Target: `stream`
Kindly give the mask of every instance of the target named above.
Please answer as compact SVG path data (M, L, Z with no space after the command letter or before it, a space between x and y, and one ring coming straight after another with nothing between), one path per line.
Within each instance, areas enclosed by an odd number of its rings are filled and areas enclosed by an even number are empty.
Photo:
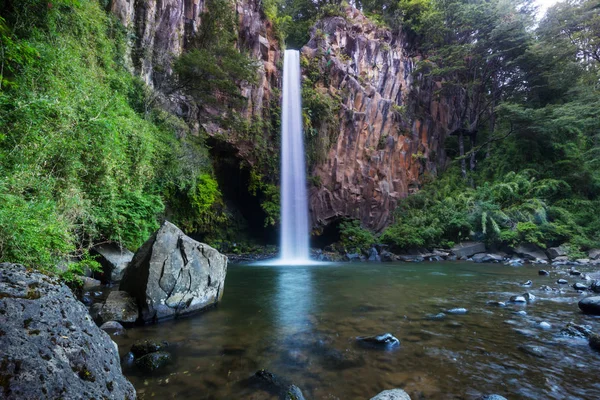
M482 395L494 393L512 399L600 399L600 354L590 348L586 339L567 336L560 332L568 322L590 326L597 333L600 329L600 317L582 315L576 302L585 296L570 287L574 282L585 282L578 276L570 276L567 271L545 266L551 276L538 276L539 266L511 267L495 264L480 264L461 262L393 263L328 264L308 266L277 266L229 265L223 300L216 308L189 318L129 329L126 336L114 336L123 357L135 340L146 339L169 342L175 362L156 376L141 375L135 368L124 366L124 372L136 388L140 399L276 399L269 394L244 385L248 377L263 368L288 379L300 388L307 399L369 399L385 389L402 388L414 399L476 399ZM400 340L401 345L391 351L357 347L356 336L380 334L390 332ZM527 292L535 294L535 300L525 304L509 303L509 297ZM447 310L465 307L467 314L450 314ZM568 285L556 285L557 278L568 279ZM550 292L539 289L543 284L555 288ZM531 287L520 286L527 280L534 281ZM506 302L505 307L489 302ZM593 272L582 266L581 272Z

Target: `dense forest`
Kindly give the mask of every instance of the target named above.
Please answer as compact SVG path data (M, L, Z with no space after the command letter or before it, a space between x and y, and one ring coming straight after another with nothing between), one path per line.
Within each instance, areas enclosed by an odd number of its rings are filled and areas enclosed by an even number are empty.
M340 245L344 250L363 249L378 241L397 249L446 246L471 238L496 246L532 243L543 247L566 244L572 257L600 244L600 3L596 0L561 2L538 21L532 2L513 0L367 0L353 3L377 24L405 37L417 67L414 72L441 82L438 96L452 96L461 103L461 127L448 133L444 148L452 161L434 174L424 176L421 190L403 200L395 213L395 222L378 236L362 228L355 220L342 223ZM235 229L234 216L227 212L203 131L192 133L188 122L164 110L153 90L132 73L126 57L131 34L107 10L108 2L91 0L1 0L0 5L0 259L50 269L67 256L85 257L91 244L115 240L134 250L141 245L166 217L190 232L202 232L206 240L217 245ZM200 30L190 48L169 66L173 71L172 84L203 107L220 110L218 123L247 136L265 130L277 141L277 112L273 113L274 121L245 121L237 111L243 102L239 82L253 83L257 65L237 44L235 12L226 0L209 0ZM320 18L342 16L346 2L309 0L266 0L261 4L282 46L299 48L308 41L313 26ZM262 154L251 174L249 192L261 197L269 226L278 223L277 167L268 163L268 147L277 148L277 143L254 142ZM332 104L305 100L306 123L318 112L321 118L334 118Z

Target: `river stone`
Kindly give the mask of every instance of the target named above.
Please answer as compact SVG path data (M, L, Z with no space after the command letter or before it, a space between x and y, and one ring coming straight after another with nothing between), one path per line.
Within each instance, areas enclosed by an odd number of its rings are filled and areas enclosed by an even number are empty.
M520 285L523 286L527 287L532 286L532 282L533 281L529 280L525 282Z
M559 279L555 282L558 284L568 284L568 281L564 279L560 278L562 279Z
M145 355L141 357L135 361L135 365L141 370L145 372L153 372L164 367L172 362L172 357L170 353L162 351L157 351Z
M536 296L533 294L529 292L527 292L522 295L526 300L528 303L536 300Z
M569 274L573 276L580 276L581 274L581 272L577 270L573 269L569 271Z
M600 280L596 280L592 282L591 286L591 290L596 293L600 293Z
M283 400L306 400L299 388L295 385L291 383L286 379L263 369L256 372L248 381L250 385L274 394L276 394Z
M131 353L137 358L141 357L148 354L155 352L164 351L165 348L169 346L167 342L158 342L150 340L139 340L132 345L131 349Z
M547 276L551 274L546 270L539 270L538 273L538 275L543 276Z
M526 303L527 301L525 297L521 295L510 296L510 302L517 303Z
M486 395L479 397L479 399L477 400L507 400L506 398L500 395L494 394L490 394L492 395Z
M96 326L83 304L76 299L69 288L54 279L39 273L27 271L22 265L2 263L0 269L0 377L1 386L0 397L8 400L35 399L135 399L136 391L122 374L117 347L108 334Z
M390 333L384 333L384 334L372 336L361 337L357 337L358 344L367 345L365 346L386 349L391 349L400 346L400 341Z
M578 325L570 321L560 332L561 335L579 338L588 338L591 333L591 326L587 325Z
M381 259L375 247L371 247L369 251L368 261L381 261Z
M504 258L500 255L496 254L483 253L479 253L474 255L473 254L472 260L477 263L495 263L502 262Z
M587 290L588 288L585 284L579 283L575 283L571 286L576 290Z
M540 358L546 358L546 350L545 348L540 346L532 345L524 344L526 345L522 345L518 346L518 349L523 352L530 355Z
M135 299L126 292L122 291L113 291L108 296L104 304L99 311L98 318L101 322L116 321L128 325L135 323L138 318L138 308Z
M102 281L107 283L120 281L122 279L125 269L131 261L134 255L131 251L114 243L105 243L93 247L90 251L91 254L96 256L96 259L102 267L102 273L98 277L102 279Z
M578 305L581 310L586 314L600 315L600 296L594 296L590 297L587 297L579 301Z
M100 329L104 330L106 332L111 335L117 336L126 334L126 331L124 327L116 321L110 321L103 323L100 327Z
M190 238L170 222L165 221L161 227L136 253L133 259L126 269L119 289L129 292L137 301L144 322L154 322L195 312L216 304L222 297L227 268L227 257L208 245L198 242Z
M486 250L485 244L480 242L464 242L458 244L454 246L451 250L458 258L465 257L470 257L478 253L484 253Z
M448 314L461 315L465 314L469 311L465 308L453 308L446 311Z
M371 400L410 400L410 397L404 390L400 389L390 389L392 390L387 390L383 391L370 399Z
M543 321L539 323L539 327L543 329L551 329L552 325L547 322Z
M595 350L600 351L600 335L595 333L590 333L589 338L589 346Z

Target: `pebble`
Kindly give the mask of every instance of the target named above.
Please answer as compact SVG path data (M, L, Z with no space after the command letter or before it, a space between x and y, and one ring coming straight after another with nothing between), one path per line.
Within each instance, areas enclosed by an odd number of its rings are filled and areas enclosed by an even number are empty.
M551 329L551 324L550 324L547 322L544 321L539 323L539 327L543 329Z
M518 295L514 296L513 295L510 299L511 302L516 303L526 303L527 301L524 296Z
M539 270L538 273L540 276L547 276L551 274L546 270Z
M567 280L563 279L559 279L555 282L558 284L567 284L568 282Z
M569 273L570 275L577 276L581 275L581 272L577 270L570 270Z
M532 281L530 280L527 281L521 284L521 286L528 287L532 286Z
M517 311L513 314L521 315L522 316L526 316L527 314L527 312L522 310L521 311Z
M579 283L575 283L571 286L576 290L587 290L588 288L585 284Z

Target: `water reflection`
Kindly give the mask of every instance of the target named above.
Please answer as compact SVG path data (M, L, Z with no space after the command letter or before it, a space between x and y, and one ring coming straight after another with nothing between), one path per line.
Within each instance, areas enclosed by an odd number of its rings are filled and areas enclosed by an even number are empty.
M313 277L313 270L309 267L282 267L277 269L276 288L273 304L276 321L276 328L279 333L283 335L289 335L307 327L309 312L314 311L315 304L314 300Z

